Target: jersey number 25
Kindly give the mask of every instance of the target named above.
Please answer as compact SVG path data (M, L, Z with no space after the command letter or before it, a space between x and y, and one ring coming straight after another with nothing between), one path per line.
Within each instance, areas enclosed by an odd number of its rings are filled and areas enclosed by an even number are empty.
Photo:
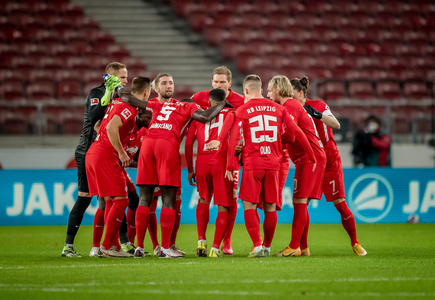
M277 142L278 130L277 126L273 125L270 125L270 121L275 122L277 122L277 117L273 116L265 115L258 115L260 116L256 116L249 119L249 123L251 124L255 122L258 122L258 126L255 126L250 128L251 132L251 139L253 143L260 143L265 141L268 142ZM256 138L256 134L258 131L262 132L266 131L270 131L272 132L272 136L264 134L257 137Z

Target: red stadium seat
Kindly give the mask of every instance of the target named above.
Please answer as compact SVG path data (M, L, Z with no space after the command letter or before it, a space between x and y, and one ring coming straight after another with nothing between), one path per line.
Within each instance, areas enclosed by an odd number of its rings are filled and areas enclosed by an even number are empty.
M359 99L372 99L376 98L374 96L372 84L370 82L362 81L357 81L349 83L349 96L350 98Z
M67 100L80 98L82 95L81 82L77 80L78 81L74 81L70 80L66 82L60 82L58 85L56 92L56 98L60 100Z
M2 134L9 135L25 135L30 133L31 129L27 119L19 114L8 114L1 122Z
M334 10L330 12L326 12L325 15L324 13L321 19L323 24L332 28L341 28L346 22L346 18L340 13L336 11L340 11L340 9L337 10Z
M24 99L23 91L23 87L22 83L18 82L13 83L3 84L0 87L0 95L2 100L7 101L16 101Z
M404 96L406 99L413 100L429 99L429 92L427 87L425 83L421 82L405 82L404 87Z
M189 85L183 85L177 84L175 90L175 99L176 99L180 100L189 98L194 94L191 86Z
M210 46L216 47L217 46L221 43L224 36L226 32L226 30L218 26L214 25L209 25L211 26L206 26L204 30L204 35L206 43Z
M376 83L376 89L377 97L380 99L393 100L402 98L401 88L400 87L399 83L392 81L381 81Z
M341 99L346 97L346 93L344 84L340 81L334 82L329 82L329 81L320 85L319 84L318 95L318 96L326 101L336 100Z
M80 115L67 114L62 120L62 133L65 134L69 134L76 135L81 133L83 124L83 115L79 116Z
M191 29L196 32L202 32L210 17L209 17L208 13L207 13L203 11L194 11L189 14L189 24Z
M50 86L45 85L41 85L37 83L31 83L27 86L26 91L26 97L28 100L35 101L41 101L48 100L52 99L53 91L52 87Z
M245 45L239 42L238 40L229 39L227 40L223 40L220 47L223 60L227 61L235 59L239 53L245 49Z

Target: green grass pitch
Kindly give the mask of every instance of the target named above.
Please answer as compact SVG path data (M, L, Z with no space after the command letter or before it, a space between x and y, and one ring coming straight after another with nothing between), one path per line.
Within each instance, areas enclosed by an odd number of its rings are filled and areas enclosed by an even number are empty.
M311 257L267 258L250 259L246 257L252 245L244 225L236 225L233 236L234 255L217 259L195 257L196 241L196 227L192 225L181 225L177 243L188 255L182 259L162 259L151 257L142 259L126 258L92 258L88 257L92 240L92 226L84 226L80 229L75 244L76 250L83 254L83 258L61 258L66 226L28 227L0 227L0 299L162 299L404 299L435 299L435 224L401 224L397 225L357 225L359 241L368 252L367 257L357 257L352 251L347 234L340 225L310 225L309 241ZM272 253L278 252L288 244L291 233L291 225L278 225L272 247ZM214 226L209 226L207 233L209 248L212 243ZM148 235L146 241L146 251L152 250Z

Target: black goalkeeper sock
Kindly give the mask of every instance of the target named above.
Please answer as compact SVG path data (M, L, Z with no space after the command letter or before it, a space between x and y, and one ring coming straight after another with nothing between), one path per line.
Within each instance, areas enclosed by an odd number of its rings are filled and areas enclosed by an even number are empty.
M124 213L124 217L119 230L119 237L121 244L124 244L129 242L129 240L127 230L127 226L126 217Z
M68 225L66 239L65 243L68 244L73 244L74 242L75 237L81 224L84 214L89 205L90 205L92 197L84 197L78 196L77 200L69 215Z

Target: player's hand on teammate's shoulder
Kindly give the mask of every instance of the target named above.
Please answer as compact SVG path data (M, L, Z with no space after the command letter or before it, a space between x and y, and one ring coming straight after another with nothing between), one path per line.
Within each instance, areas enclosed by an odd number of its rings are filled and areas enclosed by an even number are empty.
M313 166L312 172L314 172L316 167L316 163L314 163Z
M193 186L197 186L196 181L196 173L194 172L190 173L188 175L188 180L190 185Z
M305 105L307 106L304 106L304 108L310 116L311 115L313 118L320 119L318 120L322 119L323 114L314 108L309 105Z
M212 140L212 141L206 144L206 146L205 150L207 151L219 149L217 148L220 146L221 142L217 140Z

